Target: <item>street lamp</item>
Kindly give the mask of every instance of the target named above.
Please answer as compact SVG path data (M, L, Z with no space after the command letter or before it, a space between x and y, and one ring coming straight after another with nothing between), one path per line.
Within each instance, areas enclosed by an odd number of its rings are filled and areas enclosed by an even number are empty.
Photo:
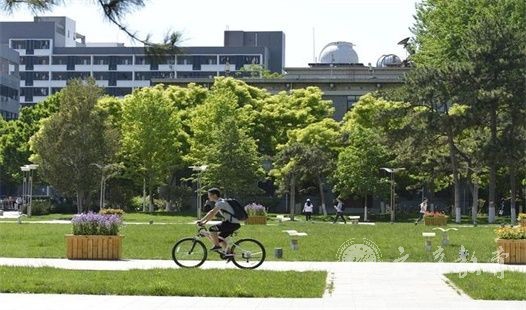
M33 164L27 164L29 165L22 166L21 169L24 174L23 185L23 196L27 196L28 202L29 200L27 211L28 218L29 217L31 216L32 198L32 182L33 180L32 175L33 175L32 171L37 169L39 165ZM23 199L24 204L25 206L25 200L27 199Z
M391 183L390 199L391 215L391 223L394 223L395 217L395 191L394 174L401 171L405 170L405 168L390 168L382 167L381 170L385 170L387 172L391 174Z
M201 173L207 170L208 166L206 165L203 165L199 166L190 166L189 168L198 173L197 176L197 187L196 191L197 201L196 206L197 204L197 218L200 219L201 217L201 210L202 206L201 195L201 185L200 183Z

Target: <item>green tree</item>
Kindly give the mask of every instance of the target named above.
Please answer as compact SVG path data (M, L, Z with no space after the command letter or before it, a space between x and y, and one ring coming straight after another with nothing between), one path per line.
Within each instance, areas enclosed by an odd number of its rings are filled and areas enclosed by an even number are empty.
M55 113L58 109L62 93L56 93L46 98L42 101L32 106L22 108L18 119L5 123L4 132L0 137L0 157L4 158L3 164L0 164L0 177L9 188L15 188L16 184L20 184L22 177L20 167L27 164L32 153L29 146L29 139L40 129L42 120Z
M495 202L497 173L503 162L508 164L508 171L516 171L510 164L514 165L517 161L511 159L509 154L516 158L517 152L513 149L505 151L506 147L515 148L514 144L504 144L502 134L506 125L502 123L508 119L506 115L517 114L517 107L521 106L524 90L525 33L526 25L526 3L521 0L488 1L480 0L456 0L452 1L426 0L418 6L414 30L417 50L413 58L417 66L427 66L442 70L448 67L463 67L466 73L455 87L465 94L454 93L472 108L469 110L485 123L489 124L490 138L486 148L486 163L489 168L489 223L495 220ZM510 176L510 183L515 184L515 175ZM524 120L519 112L517 120L519 123ZM515 131L516 126L512 125L508 131ZM450 79L442 83L451 83ZM518 137L516 131L512 136ZM518 123L513 121L508 124ZM501 159L507 157L506 161Z
M158 85L154 87L135 90L132 95L125 98L123 103L121 128L122 140L122 156L129 169L142 177L144 190L149 192L149 209L151 213L154 209L153 192L155 187L166 180L170 170L182 164L181 144L186 138L181 122L176 109L167 96L162 85Z
M78 80L70 80L67 87L62 90L59 99L59 111L42 121L42 126L36 134L31 138L30 143L31 150L34 154L31 160L39 165L39 170L44 179L62 193L72 195L76 193L78 213L85 210L84 204L93 190L97 188L98 173L93 164L109 162L114 154L117 144L111 130L105 121L102 115L96 108L96 104L102 93L102 89L96 87L95 80L91 79L85 82Z
M261 158L257 150L256 142L248 133L247 127L243 126L243 122L246 118L245 111L237 105L238 97L231 89L224 87L216 87L211 91L204 104L195 109L191 124L190 152L187 157L187 161L195 165L207 165L208 169L201 174L201 181L204 186L216 186L222 188L226 194L235 197L245 197L259 192L258 183L262 178L263 172L261 165Z
M324 182L331 176L335 166L335 160L342 145L340 129L340 124L331 118L326 118L318 122L313 123L304 128L297 129L289 131L289 140L286 145L280 148L286 148L292 144L298 144L303 145L303 153L301 156L307 156L302 160L298 161L298 163L304 164L301 182L306 183L313 180L318 186L321 203L321 210L325 216L327 213L324 186Z

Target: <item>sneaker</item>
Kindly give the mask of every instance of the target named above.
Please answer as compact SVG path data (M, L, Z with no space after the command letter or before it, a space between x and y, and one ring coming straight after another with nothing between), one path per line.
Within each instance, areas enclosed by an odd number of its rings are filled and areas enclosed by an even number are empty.
M219 245L217 245L210 249L210 251L213 251L218 252L222 250L222 247Z

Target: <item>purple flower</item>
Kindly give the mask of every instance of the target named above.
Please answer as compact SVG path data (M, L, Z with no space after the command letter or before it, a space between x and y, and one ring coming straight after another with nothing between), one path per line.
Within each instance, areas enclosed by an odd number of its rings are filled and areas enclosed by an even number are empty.
M120 217L116 215L106 215L94 213L90 211L91 212L75 215L72 220L73 228L73 235L118 235L119 226L123 223Z

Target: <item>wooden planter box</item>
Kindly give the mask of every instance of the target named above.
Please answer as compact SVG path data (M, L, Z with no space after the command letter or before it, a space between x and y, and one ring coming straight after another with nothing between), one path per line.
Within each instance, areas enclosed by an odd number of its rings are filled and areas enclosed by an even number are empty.
M249 216L247 220L246 219L245 224L257 224L266 225L267 223L267 217L265 216Z
M502 263L507 264L526 264L526 239L497 239L497 251L501 246L503 249L503 253L509 253L508 257L502 257L503 259Z
M446 226L447 224L448 217L424 217L424 221L425 225L434 226Z
M121 259L122 253L122 242L123 236L88 235L66 235L66 247L67 251L66 255L68 259L100 260L117 260Z

